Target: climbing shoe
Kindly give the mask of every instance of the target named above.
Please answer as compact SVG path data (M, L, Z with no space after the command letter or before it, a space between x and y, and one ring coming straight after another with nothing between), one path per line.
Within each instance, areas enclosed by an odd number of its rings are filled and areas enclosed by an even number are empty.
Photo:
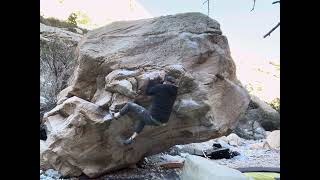
M118 113L114 113L113 116L114 119L118 119L120 116L120 112L116 112Z
M128 145L133 143L133 140L130 136L130 138L124 141L123 144Z

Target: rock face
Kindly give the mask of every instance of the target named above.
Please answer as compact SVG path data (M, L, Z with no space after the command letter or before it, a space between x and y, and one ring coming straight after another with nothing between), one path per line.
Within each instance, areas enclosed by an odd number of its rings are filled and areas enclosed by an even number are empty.
M251 100L245 115L240 117L238 124L235 130L235 133L239 135L241 137L247 139L262 139L267 137L266 132L265 130L270 131L278 129L280 129L280 114L274 109L266 103L261 100L257 97L253 95L251 95Z
M76 44L81 40L82 36L82 35L75 33L59 28L45 25L46 24L40 23L40 42L42 41L49 42L53 40L54 39L58 38L62 40L66 43L74 45L78 45Z
M121 22L116 22L101 28L88 32L77 47L78 65L74 73L74 80L70 86L59 94L59 105L45 115L44 120L48 130L48 138L42 145L40 156L41 162L44 166L58 170L64 175L77 176L83 173L89 176L93 177L137 163L143 157L161 152L176 144L185 144L195 142L200 142L219 137L229 133L234 129L238 118L246 110L249 103L249 96L236 77L236 67L231 57L226 37L221 32L219 23L200 13L187 13L142 20ZM177 78L179 87L178 96L169 121L166 126L158 127L147 126L137 138L134 144L126 146L121 142L131 135L135 119L131 113L117 120L103 119L111 110L118 110L134 97L138 90L144 90L146 78L152 79L159 76L163 77L166 73ZM144 95L136 103L147 107L151 99ZM215 77L218 72L224 76L226 80L221 80Z

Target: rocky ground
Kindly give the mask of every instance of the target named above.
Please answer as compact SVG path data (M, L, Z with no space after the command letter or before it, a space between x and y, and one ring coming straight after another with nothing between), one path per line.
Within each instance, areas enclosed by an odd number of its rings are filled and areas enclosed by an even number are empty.
M219 164L227 166L231 168L256 167L280 167L280 148L273 149L267 146L263 146L265 139L257 140L246 140L240 138L232 142L224 137L222 138L216 139L201 143L195 143L184 145L177 145L162 153L147 157L136 166L105 175L95 179L98 180L140 180L144 179L155 180L179 180L179 175L182 169L178 168L174 169L167 169L159 166L158 164L162 162L178 160L183 160L186 155L187 155L186 150L191 149L206 149L212 147L212 143L218 143L225 147L229 148L232 151L236 151L241 154L230 159L224 159L212 160ZM50 169L46 171L40 171L40 180L66 179L73 180L89 179L84 176L77 178L62 178L58 172Z

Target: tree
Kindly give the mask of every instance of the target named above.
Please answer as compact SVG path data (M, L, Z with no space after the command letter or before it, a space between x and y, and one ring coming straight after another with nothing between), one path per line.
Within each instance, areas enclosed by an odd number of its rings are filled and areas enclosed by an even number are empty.
M78 11L75 13L77 17L76 20L77 24L81 24L85 25L89 23L90 23L90 19L88 15L86 13L79 11Z
M68 22L76 26L77 26L77 17L78 17L76 13L71 13L68 18Z

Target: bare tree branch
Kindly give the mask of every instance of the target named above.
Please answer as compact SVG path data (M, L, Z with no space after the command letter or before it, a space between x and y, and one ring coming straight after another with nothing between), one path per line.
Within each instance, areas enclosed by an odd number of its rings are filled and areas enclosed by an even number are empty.
M270 34L280 26L280 21L276 26L271 29L267 34L262 37L265 38L268 36L270 36Z
M253 6L250 12L254 10L255 6L256 0L253 0L254 4L253 2Z
M207 0L203 2L203 6L206 2L207 3L208 0Z
M280 3L280 1L274 1L272 4Z
M203 6L206 2L207 3L208 9L208 17L209 15L209 10L210 12L209 6L210 0L207 0L203 2Z

